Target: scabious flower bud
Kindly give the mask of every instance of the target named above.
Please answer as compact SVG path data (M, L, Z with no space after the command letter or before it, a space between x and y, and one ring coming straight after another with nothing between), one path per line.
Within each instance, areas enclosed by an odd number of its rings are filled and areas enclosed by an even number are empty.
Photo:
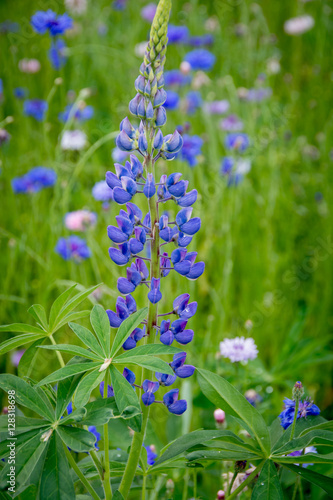
M299 380L298 382L296 382L293 388L292 394L294 400L299 399L304 395L304 389L302 384Z
M225 412L221 409L216 409L214 412L214 418L217 425L217 426L221 426L225 421Z
M224 500L225 498L225 494L224 490L220 490L217 492L217 496L216 500Z

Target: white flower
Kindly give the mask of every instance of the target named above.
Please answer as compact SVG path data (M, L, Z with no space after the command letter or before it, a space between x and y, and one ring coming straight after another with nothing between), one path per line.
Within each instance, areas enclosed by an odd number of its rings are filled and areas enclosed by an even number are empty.
M61 141L61 148L64 150L75 150L77 151L83 149L86 145L87 141L87 137L85 133L83 131L77 130L73 130L71 131L65 131L62 136Z
M284 23L284 30L287 34L292 35L299 35L304 33L308 31L313 28L314 24L314 20L312 16L308 15L303 15L298 17L292 18L288 20Z
M247 159L240 159L235 163L234 172L235 174L244 175L248 173L251 169L251 161Z
M78 15L82 14L86 11L87 7L87 0L65 0L65 4L66 8L74 14L78 14Z
M148 43L149 42L142 42L135 45L135 55L141 58L144 56Z
M237 337L233 339L224 339L220 344L220 352L223 357L230 359L231 362L248 361L256 358L258 353L257 347L254 342L253 338Z

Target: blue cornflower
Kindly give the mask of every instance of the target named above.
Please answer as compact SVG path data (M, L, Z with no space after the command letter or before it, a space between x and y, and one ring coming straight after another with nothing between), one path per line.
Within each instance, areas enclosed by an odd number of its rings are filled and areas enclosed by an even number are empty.
M221 175L228 175L228 185L229 187L233 185L237 186L241 182L243 178L251 169L251 161L245 158L235 159L231 157L225 157L222 161L220 172L221 172Z
M154 394L159 388L159 383L148 380L144 380L142 387L144 392L142 395L142 402L147 406L151 405L155 400L155 394Z
M202 155L201 148L203 144L203 140L199 136L195 135L192 136L184 133L183 138L183 146L181 150L176 157L180 157L184 161L188 163L190 167L193 167L198 163L197 156Z
M279 416L281 422L281 426L286 430L293 422L295 410L295 401L286 397L284 400L284 409ZM299 401L299 406L298 410L297 419L306 417L310 415L320 415L320 410L310 399L306 399L303 401Z
M202 104L202 97L200 92L198 91L191 91L187 93L186 98L186 103L187 113L189 114L193 114Z
M107 184L105 180L103 180L98 182L93 186L92 190L92 194L94 198L98 201L101 201L106 202L112 200L113 200L113 191Z
M165 84L166 87L179 86L183 86L190 83L191 81L191 76L189 75L185 75L180 71L175 69L175 70L166 71L164 74L164 78Z
M154 465L156 459L158 455L155 452L155 448L153 445L147 446L143 445L147 452L147 464L150 465Z
M196 70L209 71L214 65L216 59L215 55L207 50L203 49L195 49L187 54L185 57L185 61L189 63L192 69L196 71Z
M60 238L57 243L55 250L64 260L68 260L72 259L76 262L80 262L90 257L91 256L91 252L85 240L75 235L72 235L67 238Z
M50 34L52 36L60 35L64 34L66 30L72 28L73 24L73 20L69 17L67 13L62 15L58 15L50 9L46 11L38 11L32 16L31 21L32 26L35 32L42 34L46 33L48 30Z
M112 5L115 10L121 11L125 10L127 2L127 0L114 0Z
M56 39L58 40L52 41L51 47L48 54L52 65L54 69L58 70L65 65L67 59L66 54L66 46L65 42L61 39Z
M137 308L135 300L130 294L125 297L118 297L116 303L116 313L108 309L106 311L108 315L111 327L118 328L125 319L129 317L130 314L135 313Z
M173 44L186 43L188 39L189 33L189 29L185 26L178 26L170 24L169 23L168 30L168 42L169 44Z
M183 414L186 410L187 408L187 404L186 400L178 400L179 390L180 389L172 389L163 396L163 402L170 412L174 414L179 415Z
M83 106L77 108L74 112L72 110L74 105L70 104L68 104L63 113L59 113L59 118L62 122L66 122L69 118L71 113L73 113L73 118L79 122L83 122L88 120L92 118L94 114L94 110L93 106L84 104Z
M95 426L88 426L88 431L92 433L96 438L95 449L98 450L99 450L98 444L97 444L100 439L101 439L101 435L97 430Z
M57 180L57 176L53 169L44 167L38 166L40 167L35 167L23 176L12 179L12 188L15 193L31 193L38 192L44 188L53 186Z
M13 92L15 97L19 99L22 99L26 97L28 93L28 90L26 88L22 87L18 87L13 90Z
M169 90L168 89L167 94L166 101L164 102L164 106L166 109L173 110L177 109L179 106L180 98L177 92Z
M240 152L244 152L249 146L250 143L248 135L244 133L231 133L226 135L225 141L225 145L226 149L231 150L236 150Z
M201 47L207 45L212 45L214 41L214 38L212 34L204 34L206 35L198 36L193 36L189 38L188 43L190 45L194 47Z
M34 117L37 121L42 121L48 108L48 104L47 101L40 99L30 99L32 100L28 100L24 101L24 113L26 116L30 116Z

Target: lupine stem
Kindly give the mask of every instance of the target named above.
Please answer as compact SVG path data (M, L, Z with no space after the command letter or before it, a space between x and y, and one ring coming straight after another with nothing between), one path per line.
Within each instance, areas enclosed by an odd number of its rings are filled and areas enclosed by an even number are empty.
M228 499L231 493L232 487L236 478L238 474L238 473L239 472L235 471L228 487L227 496Z
M253 472L241 483L239 487L232 492L227 498L229 500L236 498L239 494L247 485L253 481L253 480L258 474L262 468L265 462L265 460L263 460Z
M299 397L296 397L295 400L295 410L294 417L293 421L292 426L290 437L290 440L292 440L294 436L296 423L298 414L299 402Z
M69 462L72 468L75 472L84 486L85 486L87 490L91 495L94 500L100 500L100 498L90 484L88 480L87 480L75 461L73 457L65 444L64 445L64 449L67 456Z
M109 446L108 427L108 423L103 425L104 431L104 459L105 465L104 482L105 500L110 500L112 497L112 493L110 481L110 474L109 451ZM106 370L105 375L104 384L103 397L106 398L108 397L107 390L108 392L108 370Z
M56 354L58 358L60 364L62 368L65 367L65 363L63 359L62 354L57 350L56 349ZM50 334L49 337L53 345L56 345L56 343L55 339L54 339L52 334Z
M146 500L146 482L147 478L146 474L143 475L142 492L142 500Z

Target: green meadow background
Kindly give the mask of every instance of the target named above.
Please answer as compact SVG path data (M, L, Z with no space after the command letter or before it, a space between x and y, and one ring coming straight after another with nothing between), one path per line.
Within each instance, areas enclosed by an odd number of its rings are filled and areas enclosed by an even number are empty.
M191 247L206 264L205 274L197 281L190 282L173 272L162 282L161 312L166 312L177 295L186 291L199 303L197 314L189 323L195 332L194 342L187 346L189 363L221 373L242 391L254 388L263 399L257 408L271 421L281 412L283 397L291 397L291 387L300 379L326 418L333 418L332 363L333 298L332 293L333 218L332 209L333 183L332 45L333 37L333 7L329 1L252 2L243 0L173 2L171 24L186 24L193 36L206 33L204 22L212 16L218 21L212 51L216 56L215 67L208 72L209 82L200 89L204 100L230 100L230 111L242 119L252 144L244 156L252 160L252 169L237 187L229 187L219 172L222 157L227 155L224 145L225 133L218 126L221 116L207 115L200 109L191 117L179 111L169 111L164 133L171 133L176 126L191 123L190 133L204 138L203 153L194 169L179 160L158 163L161 174L180 170L199 194L193 213L202 219L202 230L194 237ZM1 217L0 224L0 324L16 322L33 323L26 309L37 302L48 308L59 293L75 281L85 288L103 282L100 304L114 310L117 293L116 280L125 270L114 265L109 258L106 225L113 224L120 207L112 202L108 211L92 197L91 189L113 166L111 152L120 121L128 112L128 102L134 95L134 83L141 61L135 53L135 45L147 39L149 24L139 16L144 1L128 0L125 11L115 11L108 0L89 1L86 15L76 16L76 31L65 37L69 50L68 62L59 72L53 70L47 57L50 36L34 34L28 22L35 11L51 8L59 13L65 12L62 1L1 1L0 20L10 19L21 24L20 33L0 34L0 76L4 84L4 99L0 107L0 120L13 115L14 122L6 126L12 140L0 148L1 167L0 180ZM213 407L202 395L194 377L183 383L182 392L190 400L189 409L182 418L170 417L161 409L154 410L147 442L160 448L180 434L199 427L214 428ZM78 94L84 87L91 90L86 102L94 107L95 117L79 126L88 135L89 145L82 153L72 154L61 152L58 138L64 126L57 114L65 109L67 91L73 90ZM62 223L66 212L86 208L97 213L99 222L85 235L93 257L79 264L64 261L53 251L58 238L71 234ZM14 195L10 180L39 165L54 168L58 176L56 187L31 195ZM258 359L236 369L229 361L218 358L219 341L238 335L253 336L259 351ZM23 115L23 103L12 95L14 87L27 87L30 98L49 99L49 111L44 123ZM288 36L282 28L286 19L303 13L311 14L315 20L314 29L300 36ZM262 86L272 88L272 97L258 103L239 100L239 88L259 87L259 75L267 75ZM50 370L59 368L56 356L43 350L30 376L39 380ZM168 47L166 70L177 68L190 48L183 45ZM41 60L41 72L31 75L21 73L18 68L19 59L32 57ZM120 424L112 424L114 446L126 446L131 440ZM9 354L0 358L0 371L16 373ZM63 328L55 337L58 342L75 342L70 329ZM281 72L271 75L267 74L267 64L273 58L280 61ZM143 288L134 294L139 307L145 304L146 292ZM219 483L213 472L212 498ZM244 325L249 318L254 326L249 333ZM53 84L57 77L62 77L62 85ZM106 28L104 36L97 33L100 27ZM184 96L189 87L179 91ZM3 341L11 335L2 333Z

